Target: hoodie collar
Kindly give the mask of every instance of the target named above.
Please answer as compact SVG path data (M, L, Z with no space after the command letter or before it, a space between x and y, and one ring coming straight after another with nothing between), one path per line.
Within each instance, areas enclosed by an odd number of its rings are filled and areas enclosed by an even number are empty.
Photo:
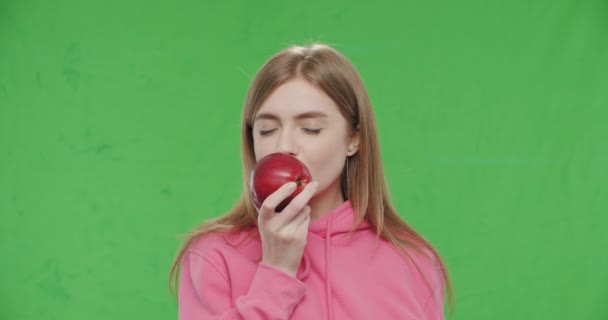
M345 234L354 229L359 230L368 229L372 227L369 224L365 219L355 228L356 222L356 216L355 211L350 200L345 200L341 205L319 218L309 224L309 232L323 238L331 237L336 235Z

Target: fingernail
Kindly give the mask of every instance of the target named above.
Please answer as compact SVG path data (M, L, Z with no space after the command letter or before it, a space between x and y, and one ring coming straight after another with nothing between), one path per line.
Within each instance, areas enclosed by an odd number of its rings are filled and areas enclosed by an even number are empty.
M297 185L295 182L289 182L288 189L288 190L292 191L295 190L295 189Z

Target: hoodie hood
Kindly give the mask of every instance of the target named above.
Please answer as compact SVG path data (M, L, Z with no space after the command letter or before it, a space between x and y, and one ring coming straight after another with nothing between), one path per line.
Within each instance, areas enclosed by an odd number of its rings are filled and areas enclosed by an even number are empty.
M354 208L350 200L347 200L339 206L325 215L310 223L309 228L309 233L311 233L322 238L327 238L346 234L353 230L357 222ZM354 229L357 231L371 228L370 224L365 219Z

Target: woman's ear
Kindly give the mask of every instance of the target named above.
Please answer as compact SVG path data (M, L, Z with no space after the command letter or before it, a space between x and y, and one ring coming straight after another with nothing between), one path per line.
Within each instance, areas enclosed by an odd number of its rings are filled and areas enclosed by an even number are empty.
M359 135L359 131L357 127L357 130L353 132L353 133L349 140L349 144L347 148L347 156L349 156L349 157L353 155L358 151L359 147L360 140Z

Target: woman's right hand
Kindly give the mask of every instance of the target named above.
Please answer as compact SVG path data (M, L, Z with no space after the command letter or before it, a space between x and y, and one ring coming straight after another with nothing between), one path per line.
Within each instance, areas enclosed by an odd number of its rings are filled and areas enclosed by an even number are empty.
M312 197L316 193L318 186L318 182L312 182L306 185L302 192L295 197L280 213L275 213L275 209L281 202L295 191L296 182L291 182L285 184L265 199L258 211L258 226L262 244L262 262L286 272L295 277L303 254L308 232L308 228L310 221L310 208L307 204Z

